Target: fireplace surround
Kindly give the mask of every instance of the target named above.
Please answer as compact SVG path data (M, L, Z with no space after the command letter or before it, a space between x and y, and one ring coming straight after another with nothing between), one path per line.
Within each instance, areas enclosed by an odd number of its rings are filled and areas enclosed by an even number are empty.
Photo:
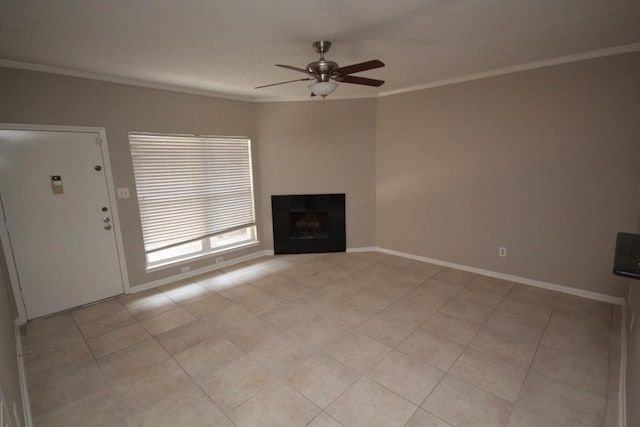
M346 252L345 207L345 193L335 194L279 195L271 195L272 207L274 246L274 254L320 253L325 252Z

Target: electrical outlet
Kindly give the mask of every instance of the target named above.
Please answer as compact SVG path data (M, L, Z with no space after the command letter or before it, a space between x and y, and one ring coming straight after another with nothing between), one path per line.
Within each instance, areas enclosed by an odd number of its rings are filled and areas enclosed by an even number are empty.
M224 259L223 257L219 257L217 258L216 259L216 263L221 263L225 260Z
M507 248L505 247L499 247L498 254L501 257L506 257L507 255Z
M130 197L129 187L123 187L121 188L117 188L117 197L120 199L125 199Z
M183 273L186 273L190 271L190 267L189 266L185 266L181 268L181 272Z

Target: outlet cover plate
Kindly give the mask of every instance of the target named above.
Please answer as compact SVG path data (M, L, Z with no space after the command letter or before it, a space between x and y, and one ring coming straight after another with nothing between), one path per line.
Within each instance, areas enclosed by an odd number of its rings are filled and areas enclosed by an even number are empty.
M130 197L130 192L128 187L124 187L120 188L117 188L117 195L118 199L125 199Z

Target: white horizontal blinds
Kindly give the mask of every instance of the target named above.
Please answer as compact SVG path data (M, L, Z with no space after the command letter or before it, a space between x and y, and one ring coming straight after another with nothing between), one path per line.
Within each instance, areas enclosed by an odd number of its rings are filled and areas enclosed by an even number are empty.
M250 141L245 138L169 135L130 133L129 137L132 156L146 253L249 226L255 225L252 179Z

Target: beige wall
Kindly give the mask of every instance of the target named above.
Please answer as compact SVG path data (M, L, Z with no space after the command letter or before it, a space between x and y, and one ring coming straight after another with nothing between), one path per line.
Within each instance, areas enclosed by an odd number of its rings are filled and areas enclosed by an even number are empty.
M19 382L16 345L15 328L15 319L17 315L14 306L13 297L10 290L8 274L2 248L0 246L0 387L4 395L5 403L9 411L9 415L13 422L13 404L16 404L20 425L25 425L23 418L23 411L21 393Z
M568 64L387 97L379 99L377 134L377 244L381 247L507 274L618 296L626 295L626 283L611 274L616 232L634 230L640 206L640 54L636 53ZM500 259L497 254L499 246L507 247L509 256Z
M615 232L631 228L640 202L636 185L640 177L637 119L639 54L630 54L535 70L384 98L360 100L254 104L26 71L0 68L0 122L33 123L106 127L115 185L135 188L127 137L129 131L246 135L253 138L258 221L263 248L272 248L270 198L272 194L328 192L347 192L347 247L378 246L480 268L620 296L626 287L609 274ZM146 275L136 198L117 200L131 286L178 274L179 266ZM508 247L508 258L497 258L497 246ZM191 269L203 268L210 260L191 263ZM260 249L255 248L225 257L239 256Z
M262 190L259 201L262 205L265 243L269 247L274 247L271 224L271 195L325 193L346 193L346 224L348 248L375 246L375 133L376 99L359 99L361 100L278 103L258 104L256 108L256 127L258 156L260 160L259 180Z
M610 274L615 232L633 229L640 206L638 123L640 54L628 54L496 77L378 99L255 104L12 69L0 68L0 122L31 123L106 127L115 186L135 188L126 132L135 131L245 135L253 138L258 221L263 247L228 255L227 259L272 246L270 202L271 194L330 192L347 192L347 247L378 246L485 269L613 295L623 295L626 286ZM131 286L178 274L179 266L146 275L136 197L117 201ZM508 258L497 258L497 246L508 247ZM191 269L203 268L210 260L192 262Z
M4 68L0 68L0 123L25 123L105 127L106 131L115 187L130 187L133 197L117 201L130 284L134 286L180 273L180 266L146 274L142 235L134 189L135 185L127 135L131 131L254 136L254 105L250 103L129 86L69 77ZM226 260L262 249L254 248L225 255ZM189 263L192 270L208 265L211 259ZM256 207L260 218L260 206ZM255 161L258 170L260 161Z

